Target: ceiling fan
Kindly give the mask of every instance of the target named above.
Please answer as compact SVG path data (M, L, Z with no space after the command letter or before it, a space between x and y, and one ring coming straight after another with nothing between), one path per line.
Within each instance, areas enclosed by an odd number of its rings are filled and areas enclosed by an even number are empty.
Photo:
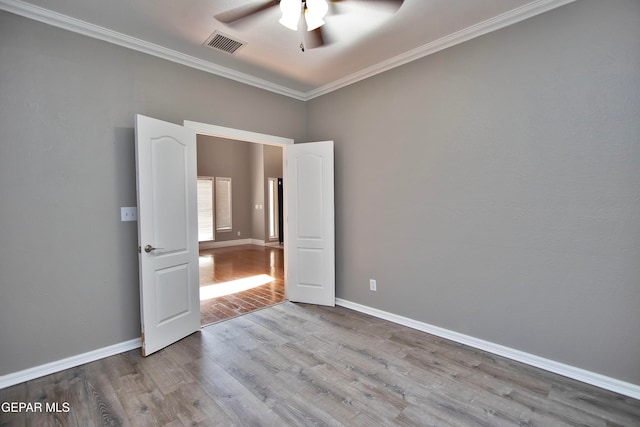
M335 4L349 0L252 0L242 5L214 15L215 19L226 24L232 24L252 15L279 5L282 13L279 23L293 31L303 30L303 40L300 44L300 48L304 52L306 48L314 48L328 44L326 35L323 27L325 23L324 19ZM369 5L365 7L375 8L382 8L395 13L405 0L359 0Z

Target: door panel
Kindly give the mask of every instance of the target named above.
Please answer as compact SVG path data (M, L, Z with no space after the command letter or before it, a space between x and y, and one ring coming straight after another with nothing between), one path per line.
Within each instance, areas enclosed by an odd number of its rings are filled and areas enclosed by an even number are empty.
M189 277L188 264L184 264L156 271L155 283L156 287L157 323L159 325L165 324L180 316L187 314L189 310L189 291L187 286Z
M335 247L334 224L334 184L333 141L311 143L297 144L287 147L285 190L287 203L288 230L285 246L289 253L286 271L287 296L290 301L335 306Z
M200 329L199 281L197 228L196 161L196 131L177 125L138 115L136 119L136 163L137 167L139 258L142 337L142 353L146 356Z
M183 251L187 249L188 227L188 187L183 180L189 175L187 170L188 146L173 137L164 135L157 137L152 137L150 141L152 158L151 165L152 169L151 174L154 222L154 236L161 253Z

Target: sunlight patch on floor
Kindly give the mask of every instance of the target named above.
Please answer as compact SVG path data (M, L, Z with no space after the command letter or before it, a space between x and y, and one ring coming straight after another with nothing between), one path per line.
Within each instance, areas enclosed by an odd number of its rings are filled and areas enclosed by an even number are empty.
M262 274L254 276L227 282L219 283L200 287L200 301L203 301L218 297L232 294L254 288L272 282L274 278L266 274Z

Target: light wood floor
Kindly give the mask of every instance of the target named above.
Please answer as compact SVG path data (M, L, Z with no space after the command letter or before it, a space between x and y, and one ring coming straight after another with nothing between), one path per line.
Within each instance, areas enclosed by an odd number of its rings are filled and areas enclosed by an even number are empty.
M245 291L201 301L200 305L201 317L201 324L206 325L230 318L285 301L284 276L284 251L282 247L268 247L253 245L236 246L204 250L200 250L200 287L215 285L259 275L266 274L274 278L272 282Z
M2 402L69 403L69 413L0 413L0 425L17 426L260 426L524 426L640 426L640 401L628 398L417 331L340 307L328 308L287 302L210 326L147 358L142 358L137 350L128 352L2 390L0 396Z

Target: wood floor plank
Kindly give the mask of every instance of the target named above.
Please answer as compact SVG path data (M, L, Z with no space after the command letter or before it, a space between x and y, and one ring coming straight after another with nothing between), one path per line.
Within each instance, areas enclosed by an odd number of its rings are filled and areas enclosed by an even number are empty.
M130 424L126 418L126 414L117 394L113 388L112 384L105 373L101 368L102 364L99 361L86 365L87 379L88 384L92 389L93 398L96 404L101 420L101 425L116 426L125 426Z
M313 401L307 400L306 396L295 394L289 398L280 400L274 407L273 410L282 420L282 425L291 426L309 426L326 427L324 426L339 427L348 426L334 417L331 413L327 412L319 406ZM367 425L372 426L376 424L351 424L354 425Z
M284 251L282 247L271 247L252 245L237 246L200 250L200 287L207 287L215 286L230 281L266 274L273 278L270 283L232 294L201 301L200 306L202 325L208 325L249 313L285 301L284 276Z
M173 402L171 405L177 407L175 415L185 426L198 425L233 425L233 422L212 397L207 394L201 387L190 384L185 384L166 396L167 400Z
M201 371L201 378L200 383L206 393L210 395L222 409L234 425L242 426L253 425L276 426L280 425L280 420L266 404L258 398L248 389L239 382L231 375L216 363L210 360L203 359L198 367Z
M141 373L152 381L155 388L159 390L164 396L184 386L193 382L190 376L185 376L184 371L179 364L175 362L166 349L162 349L153 357L140 358L138 362L138 366Z
M27 385L34 383L30 381L0 390L0 404L11 405L13 402L17 404L21 402L25 403L29 402L27 395ZM4 410L0 411L0 426L12 426L19 427L26 425L26 417L18 417L9 405Z
M603 414L603 409L606 409L604 419L608 422L620 425L635 425L640 426L640 407L637 400L595 389L582 390L583 384L576 384L574 388L570 388L565 384L553 384L549 399L554 402L562 402L564 406L574 408L596 416Z
M254 426L527 426L640 427L640 401L626 397L434 336L340 307L335 308L284 303L244 316L214 324L144 359L137 349L1 390L0 401L69 403L69 412L0 412L1 426Z
M303 339L308 335L306 325L306 320L298 316L293 315L289 313L284 314L276 310L259 310L245 316L246 318L256 322L266 327L271 331L290 341L294 341Z

